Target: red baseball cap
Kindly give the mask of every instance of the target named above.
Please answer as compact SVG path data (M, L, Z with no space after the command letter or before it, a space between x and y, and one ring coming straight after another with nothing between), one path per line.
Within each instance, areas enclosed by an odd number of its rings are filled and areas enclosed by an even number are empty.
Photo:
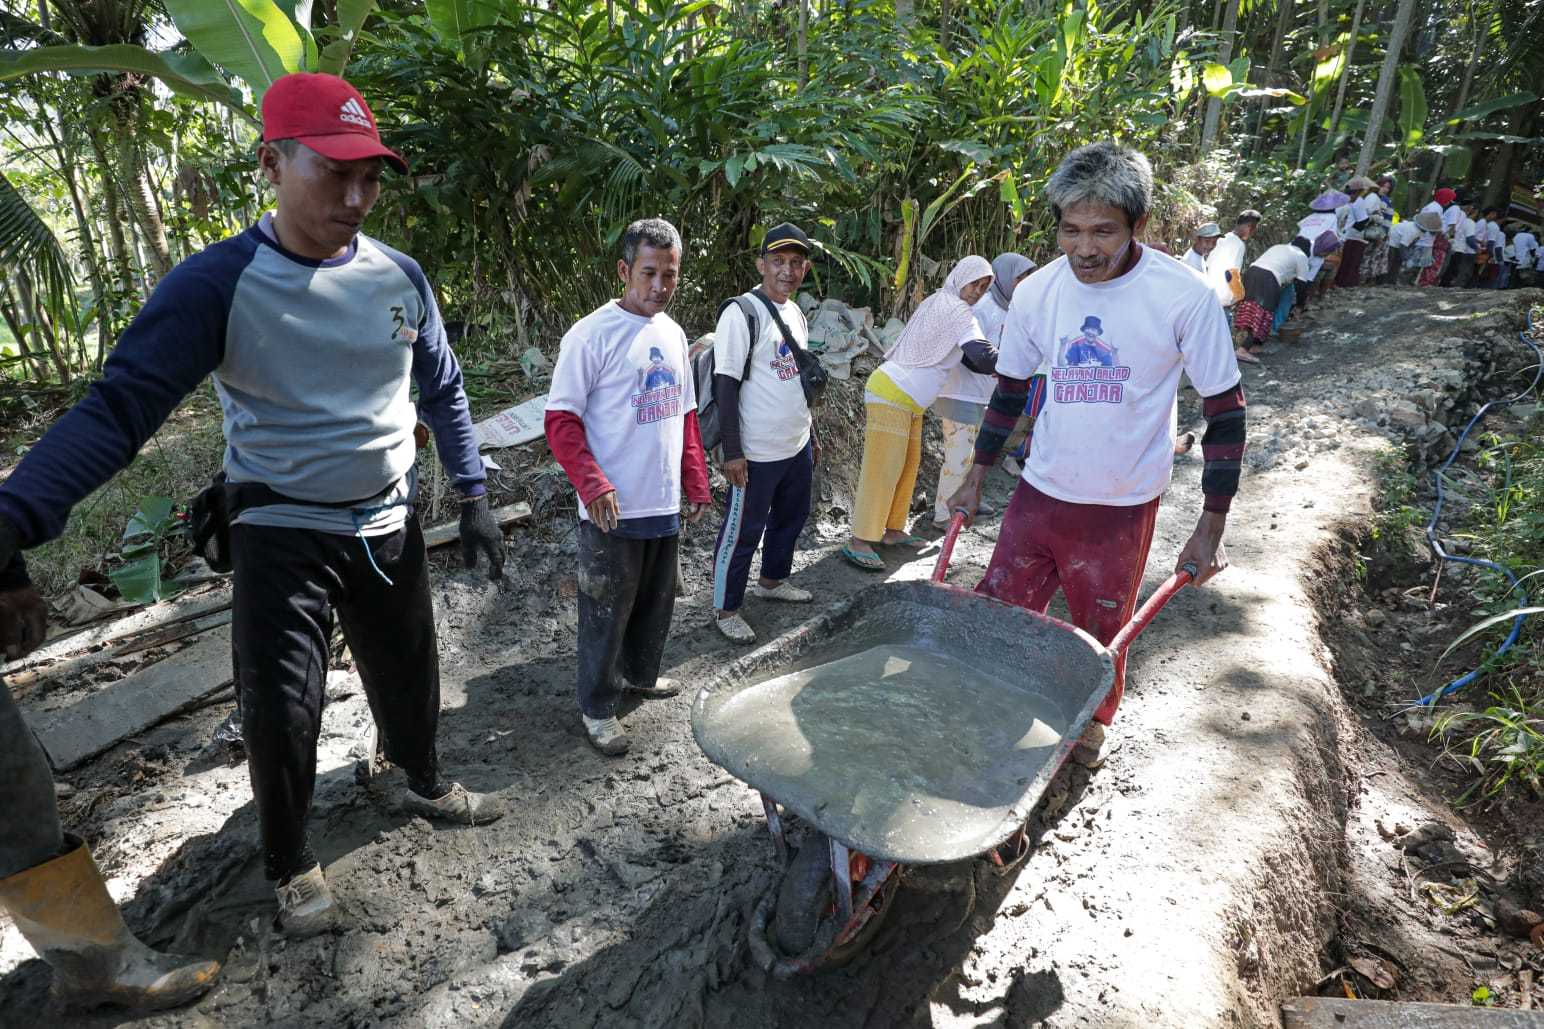
M344 79L330 74L299 72L285 75L275 80L262 100L263 141L294 139L330 159L348 161L377 157L382 158L400 173L408 173L407 164L399 155L381 143L373 115L360 93Z

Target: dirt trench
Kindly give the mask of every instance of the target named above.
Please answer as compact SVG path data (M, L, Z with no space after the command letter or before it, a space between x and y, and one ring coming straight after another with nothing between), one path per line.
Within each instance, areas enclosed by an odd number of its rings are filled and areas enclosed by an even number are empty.
M132 925L157 944L228 959L226 981L194 1008L131 1022L136 1025L523 1026L1271 1026L1281 999L1313 990L1342 928L1349 837L1368 740L1342 699L1324 643L1324 613L1311 598L1326 540L1369 509L1374 459L1392 445L1437 446L1437 433L1399 404L1463 378L1465 340L1514 331L1521 294L1366 289L1334 296L1311 316L1302 340L1247 371L1251 445L1227 540L1234 566L1205 590L1183 592L1133 647L1126 696L1103 768L1072 779L1036 821L1037 848L1016 872L1001 876L977 862L911 869L873 952L849 968L791 982L768 982L749 964L744 939L749 912L779 874L755 794L706 761L690 737L690 692L625 713L635 749L620 761L598 757L582 739L573 698L573 535L562 523L516 538L505 583L450 569L435 582L443 665L442 766L475 788L500 792L512 810L502 822L473 830L441 829L391 809L400 778L361 787L352 771L369 715L356 679L342 671L330 679L312 836L348 919L341 934L290 944L268 931L272 897L254 859L255 824L243 768L211 759L202 746L226 711L218 705L163 725L70 774L64 819L91 840ZM855 460L854 382L834 406L820 503L794 576L828 605L876 581L836 557ZM711 525L688 533L685 598L667 650L668 673L696 685L741 653L709 628ZM1166 576L1200 509L1200 453L1181 458L1162 508L1144 593ZM36 1025L48 976L8 925L0 936L0 1025ZM988 522L961 541L950 581L973 585L988 560L997 528ZM750 603L746 615L765 640L813 616L816 609ZM924 578L933 555L906 562L892 552L892 577ZM1013 482L997 475L991 494L1004 507ZM1180 414L1199 421L1193 392ZM74 1024L124 1024L109 1014Z

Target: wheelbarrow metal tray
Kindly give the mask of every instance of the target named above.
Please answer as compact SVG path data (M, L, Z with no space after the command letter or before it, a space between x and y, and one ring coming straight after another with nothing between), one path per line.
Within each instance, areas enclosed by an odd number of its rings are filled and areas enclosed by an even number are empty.
M1112 658L1094 638L1066 623L957 588L918 582L893 582L869 588L733 663L698 693L693 710L693 735L712 760L834 839L878 859L918 865L958 860L992 850L1024 822L1113 682Z

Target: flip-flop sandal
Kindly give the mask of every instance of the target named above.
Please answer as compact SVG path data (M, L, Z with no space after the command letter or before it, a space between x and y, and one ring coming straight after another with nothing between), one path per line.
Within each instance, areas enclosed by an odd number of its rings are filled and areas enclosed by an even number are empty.
M887 570L882 558L871 552L861 552L853 550L850 546L843 546L839 552L841 556L850 563L863 570L873 572L882 572Z
M902 539L893 541L881 541L881 545L885 546L902 547L919 550L923 549L933 542L913 534L909 534Z

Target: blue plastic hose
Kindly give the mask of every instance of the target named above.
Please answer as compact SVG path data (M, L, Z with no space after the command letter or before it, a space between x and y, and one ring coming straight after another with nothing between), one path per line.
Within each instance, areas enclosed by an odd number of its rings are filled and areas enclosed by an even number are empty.
M1447 554L1436 531L1445 498L1443 482L1445 472L1459 457L1464 441L1484 415L1495 407L1503 407L1519 402L1535 391L1544 375L1544 354L1531 338L1534 328L1531 308L1528 314L1528 329L1518 336L1533 352L1536 359L1534 378L1528 386L1511 398L1489 401L1478 409L1458 437L1451 453L1434 474L1436 499L1432 515L1425 529L1426 538L1439 561L1483 567L1500 573L1506 577L1511 587L1510 593L1520 589L1519 580L1509 569L1492 561ZM1414 701L1412 706L1432 706L1439 700L1471 684L1476 680L1487 661L1436 691ZM1511 631L1490 659L1503 655L1517 642L1526 615L1518 615L1513 621Z

